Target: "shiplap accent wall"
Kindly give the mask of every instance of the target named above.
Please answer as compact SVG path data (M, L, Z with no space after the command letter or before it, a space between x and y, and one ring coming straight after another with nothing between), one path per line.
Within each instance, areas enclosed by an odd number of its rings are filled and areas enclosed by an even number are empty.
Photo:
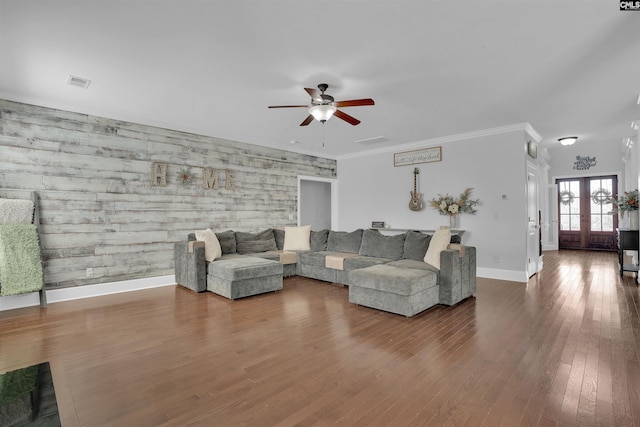
M44 255L46 261L45 280L48 288L77 286L173 274L173 243L185 239L189 231L210 227L216 230L256 231L267 227L296 224L297 194L297 175L336 178L336 161L242 143L8 101L0 99L0 197L9 197L16 191L36 190L39 194ZM167 185L159 187L151 185L151 163L167 164ZM221 181L217 189L203 188L202 168L219 169ZM182 167L190 167L194 177L192 184L182 185L177 175ZM234 189L224 188L225 170L234 174ZM87 277L87 268L93 269L93 277Z

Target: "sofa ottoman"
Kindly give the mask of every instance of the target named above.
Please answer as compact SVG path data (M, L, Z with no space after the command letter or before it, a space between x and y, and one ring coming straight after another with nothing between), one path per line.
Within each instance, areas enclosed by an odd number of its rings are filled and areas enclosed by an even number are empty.
M438 273L430 270L400 268L383 264L384 265L376 265L349 272L349 302L410 317L423 311L439 303Z
M207 290L230 299L235 299L283 289L282 280L283 268L281 262L255 257L244 256L235 258L217 260L209 263L207 275Z

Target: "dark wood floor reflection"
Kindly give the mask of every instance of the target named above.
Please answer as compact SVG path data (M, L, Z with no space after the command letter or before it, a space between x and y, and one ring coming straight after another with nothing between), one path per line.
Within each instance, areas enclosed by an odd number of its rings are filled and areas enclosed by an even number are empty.
M0 312L0 373L49 360L63 426L309 426L314 425L379 426L623 426L640 425L640 295L633 276L618 277L616 253L564 251L545 253L545 269L527 284L479 279L477 297L453 307L436 307L411 319L349 304L347 288L302 278L286 278L283 291L232 301L208 293L199 295L177 286L54 304L45 310L30 308Z

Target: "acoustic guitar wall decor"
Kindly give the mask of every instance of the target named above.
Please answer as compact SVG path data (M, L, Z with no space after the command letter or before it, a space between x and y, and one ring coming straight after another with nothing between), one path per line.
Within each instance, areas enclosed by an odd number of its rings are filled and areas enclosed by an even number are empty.
M409 204L409 209L413 211L419 211L423 209L422 193L417 193L417 176L419 173L419 168L415 168L413 172L414 176L414 187L413 191L410 191L411 197Z

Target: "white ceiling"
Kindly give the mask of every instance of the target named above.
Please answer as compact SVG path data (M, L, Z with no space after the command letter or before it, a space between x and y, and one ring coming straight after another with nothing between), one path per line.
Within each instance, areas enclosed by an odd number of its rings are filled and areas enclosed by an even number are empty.
M634 137L631 121L640 119L640 12L620 11L616 0L397 1L266 0L197 1L0 0L0 98L29 103L334 158L351 153L528 121L543 136L543 145L555 145L558 137L577 134L581 143L606 143L618 147L624 137ZM355 127L334 117L323 126L315 121L306 127L298 126L307 115L306 109L267 109L267 105L306 104L311 100L303 89L325 82L330 85L328 92L338 100L372 97L377 105L343 109L363 122ZM69 74L93 81L87 90L66 84ZM354 141L383 136L385 141L363 145Z

